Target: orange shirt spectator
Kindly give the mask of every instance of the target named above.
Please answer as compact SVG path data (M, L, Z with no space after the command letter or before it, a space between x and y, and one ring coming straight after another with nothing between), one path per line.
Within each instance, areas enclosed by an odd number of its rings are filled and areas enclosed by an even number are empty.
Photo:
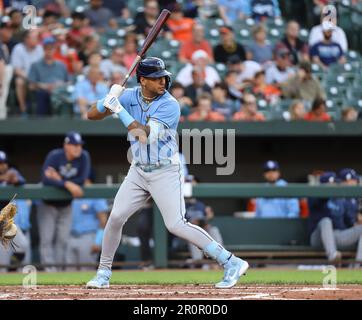
M221 121L225 121L225 117L221 114L212 110L212 99L210 94L206 93L204 94L203 94L197 99L196 110L188 116L187 120L190 121L209 121L214 122Z
M281 91L276 87L274 85L268 84L265 81L265 74L264 70L257 72L254 77L254 85L252 89L253 94L254 94L259 97L262 98L266 99L267 101L271 101L273 97L278 97L281 95Z
M245 95L244 93L243 103L240 111L236 112L233 117L234 122L235 121L265 121L265 117L262 113L258 112L257 107L256 99L254 95L247 93Z
M326 105L324 100L322 99L317 99L315 100L314 100L311 111L306 114L304 119L308 121L330 121L332 120L330 115L326 113Z
M211 46L208 41L204 37L204 27L200 24L194 24L192 32L192 39L183 43L181 46L179 53L179 58L180 62L185 63L191 62L192 57L193 53L199 50L203 50L208 54L209 58L209 62L214 62L213 55L213 51Z
M235 121L265 121L265 118L263 114L259 112L256 113L251 115L252 114L249 114L244 111L239 111L234 114L233 119Z
M221 114L217 112L211 111L208 112L204 114L199 110L195 110L188 118L188 121L208 121L212 122L225 121L225 117Z
M171 15L167 22L168 27L172 33L174 39L179 41L183 43L183 42L190 41L192 38L192 30L195 23L193 19L185 17L182 11L180 4L176 4L174 10L173 10Z
M77 53L74 49L71 49L67 48L67 53L63 54L60 47L58 47L54 55L54 59L56 60L64 63L69 73L72 74L76 73L76 68L77 70L76 64L80 62Z

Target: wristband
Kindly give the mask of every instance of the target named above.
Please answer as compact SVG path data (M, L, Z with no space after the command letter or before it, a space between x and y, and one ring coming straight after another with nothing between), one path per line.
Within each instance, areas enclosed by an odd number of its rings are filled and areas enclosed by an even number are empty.
M100 99L99 101L98 99L96 106L97 110L101 113L103 113L107 110L106 109L104 105L103 106L105 99Z
M118 116L119 118L126 128L128 128L128 127L131 123L135 121L135 119L129 114L125 108L123 108L118 114Z

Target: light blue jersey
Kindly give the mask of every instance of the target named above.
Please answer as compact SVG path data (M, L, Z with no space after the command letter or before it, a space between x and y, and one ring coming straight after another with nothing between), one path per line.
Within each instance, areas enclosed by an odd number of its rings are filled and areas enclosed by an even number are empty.
M177 128L180 116L180 106L176 99L167 91L148 104L143 101L140 87L136 87L131 89L126 89L119 100L122 105L134 119L143 125L147 125L151 119L152 120L163 125L164 129L163 135L159 137L156 141L152 141L147 144L142 144L137 141L131 133L128 134L128 138L131 144L131 148L133 159L136 163L147 164L154 164L159 161L168 159L172 157L177 153L178 155L178 144L176 140Z
M17 226L23 231L27 231L29 230L31 226L30 219L31 206L32 204L31 200L19 199L17 199L14 201L17 207L17 213L14 218L14 221Z
M101 212L108 212L108 207L106 199L77 199L72 202L72 212L73 216L72 221L72 233L79 235L91 232L96 232L99 227L99 220L97 214Z

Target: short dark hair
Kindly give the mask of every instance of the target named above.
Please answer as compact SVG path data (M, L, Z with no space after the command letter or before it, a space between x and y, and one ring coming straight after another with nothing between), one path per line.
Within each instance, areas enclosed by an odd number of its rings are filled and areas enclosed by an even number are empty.
M84 20L86 18L84 13L82 12L73 11L71 15L71 18L74 19Z
M175 81L176 82L173 82L170 88L170 90L179 88L181 89L185 89L183 85L179 82Z
M326 103L326 101L325 100L320 98L317 98L313 101L312 108L311 107L312 111L316 110L317 109L322 105L325 105Z
M214 85L213 89L218 88L222 89L226 91L228 90L228 86L223 82L218 82Z
M12 18L12 16L16 13L20 13L21 14L23 13L19 10L17 9L12 9L9 13L9 17Z

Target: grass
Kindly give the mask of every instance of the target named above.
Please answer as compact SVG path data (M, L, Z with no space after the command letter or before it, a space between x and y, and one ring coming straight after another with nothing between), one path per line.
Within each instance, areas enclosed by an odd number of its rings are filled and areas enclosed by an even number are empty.
M117 271L113 272L111 284L128 284L132 285L153 284L212 284L218 281L222 278L222 271L181 270L164 270L141 272L143 271L130 271ZM325 276L321 271L315 270L308 271L256 269L248 271L247 276L241 278L240 283L247 284L269 285L288 284L310 284L321 285ZM37 285L83 285L94 276L95 272L79 272L45 273L39 272L37 275ZM362 284L362 270L355 270L341 269L337 271L337 284ZM9 273L7 274L0 274L0 285L22 285L23 279L26 275L19 273Z

